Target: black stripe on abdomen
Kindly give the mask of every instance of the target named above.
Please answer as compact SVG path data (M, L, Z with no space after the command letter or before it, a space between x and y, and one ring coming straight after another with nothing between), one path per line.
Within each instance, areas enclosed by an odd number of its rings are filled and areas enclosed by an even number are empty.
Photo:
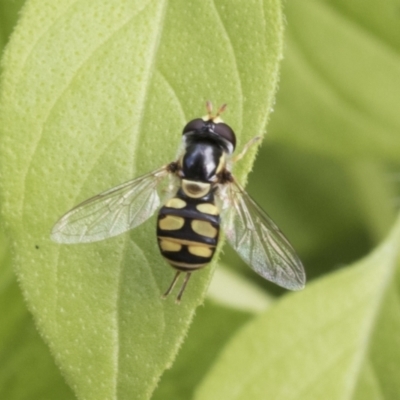
M201 199L179 199L180 208L168 207L171 201L167 202L167 206L160 208L157 224L157 234L160 251L164 258L175 268L179 270L186 271L200 268L208 264L211 260L215 252L219 236L219 229L220 219L219 215L215 215L207 214L198 210L197 207L200 203L202 209L208 209L213 210L211 206L216 207L209 198L205 201Z

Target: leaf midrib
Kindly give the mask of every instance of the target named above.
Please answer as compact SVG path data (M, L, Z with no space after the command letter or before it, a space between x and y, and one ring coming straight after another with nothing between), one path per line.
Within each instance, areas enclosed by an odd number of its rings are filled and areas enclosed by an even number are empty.
M138 103L142 106L139 113L139 120L137 126L136 134L133 136L132 155L131 159L134 160L134 154L137 147L136 144L140 142L141 132L140 128L143 124L145 110L146 100L148 96L151 82L156 71L156 66L157 52L160 43L165 22L168 0L164 0L162 4L159 5L159 22L153 26L157 26L152 51L151 49L150 66L148 73L147 78L143 80L144 84L143 97ZM116 305L115 314L115 324L116 328L115 341L115 351L114 355L115 359L115 387L114 400L118 399L120 383L119 377L120 375L120 358L121 346L120 348L121 323L120 314L119 314L123 281L122 282L123 270L123 263L121 262L118 269L118 277ZM129 236L127 236L124 241L122 255L128 251ZM162 318L162 325L165 331L165 317L164 313L160 313L160 318ZM134 162L132 162L132 176L134 171Z

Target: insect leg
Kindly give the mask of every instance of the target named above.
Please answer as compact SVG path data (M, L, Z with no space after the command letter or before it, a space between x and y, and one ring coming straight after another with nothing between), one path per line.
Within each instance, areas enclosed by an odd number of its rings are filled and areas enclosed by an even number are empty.
M174 287L181 272L182 271L177 271L177 272L172 282L167 290L162 297L164 299L170 294Z
M176 303L180 303L181 299L181 298L186 287L190 277L191 277L191 272L187 272L183 283L178 295L176 299Z
M260 140L261 140L261 136L257 136L253 138L248 142L247 142L243 149L239 154L234 157L233 157L232 161L235 162L239 161L246 153L250 147Z

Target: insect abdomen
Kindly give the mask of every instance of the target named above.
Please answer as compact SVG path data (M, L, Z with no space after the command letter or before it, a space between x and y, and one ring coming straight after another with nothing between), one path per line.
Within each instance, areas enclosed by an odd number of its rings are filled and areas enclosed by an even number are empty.
M183 271L192 271L203 267L210 262L215 252L216 246L218 242L220 221L219 212L216 206L212 195L199 199L185 197L180 190L175 197L169 200L159 211L157 226L157 234L160 251L164 258L176 269Z

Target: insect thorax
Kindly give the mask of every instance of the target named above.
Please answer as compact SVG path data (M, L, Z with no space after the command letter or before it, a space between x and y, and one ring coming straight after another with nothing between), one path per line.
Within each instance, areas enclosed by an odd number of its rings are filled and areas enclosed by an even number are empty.
M225 153L221 146L208 140L204 140L200 141L193 141L188 143L181 161L182 174L186 180L205 182L213 182L213 179L221 167L225 159Z

